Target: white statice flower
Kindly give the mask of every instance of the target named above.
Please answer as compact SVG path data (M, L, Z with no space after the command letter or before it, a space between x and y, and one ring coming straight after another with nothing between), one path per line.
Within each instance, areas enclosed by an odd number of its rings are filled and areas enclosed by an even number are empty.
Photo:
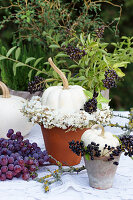
M110 106L107 105L109 104L103 103L102 105L102 109L100 110L101 109L97 109L97 111L93 113L95 120L97 124L101 124L105 125L109 124L112 117L112 110L110 110Z
M95 123L101 124L105 124L109 123L111 117L111 113L110 108L107 104L104 104L103 103L101 111L100 109L97 109L97 111L91 114L88 113L83 110L73 113L65 113L59 112L55 110L41 104L41 98L37 96L33 96L31 100L24 103L24 105L21 111L23 112L23 114L27 116L32 123L37 123L41 125L43 124L44 126L44 128L51 128L56 127L64 129L75 128L85 128L89 127L93 124L97 124Z

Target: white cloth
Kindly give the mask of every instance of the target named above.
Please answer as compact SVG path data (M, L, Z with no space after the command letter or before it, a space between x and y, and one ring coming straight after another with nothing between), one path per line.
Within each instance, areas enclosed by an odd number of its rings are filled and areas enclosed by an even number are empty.
M122 155L120 161L116 174L114 181L113 187L107 190L98 190L90 187L88 177L85 169L77 175L76 173L70 174L66 174L62 176L62 182L55 183L50 186L50 192L44 194L43 184L32 180L28 181L24 181L20 178L2 182L0 182L0 200L45 200L43 199L50 200L107 200L133 200L133 160L128 157ZM37 142L40 147L44 150L44 144L42 136L40 127L36 124L32 129L29 135L25 136L32 142ZM129 121L123 118L118 118L114 117L112 120L113 123L119 122L122 126ZM121 129L117 128L113 128L107 127L106 129L110 131L114 134L120 134L122 133ZM47 171L45 166L38 171L39 177L46 175ZM116 114L120 113L127 116L129 112L113 112ZM52 169L50 170L58 168L54 165L47 168ZM79 166L84 164L82 160Z

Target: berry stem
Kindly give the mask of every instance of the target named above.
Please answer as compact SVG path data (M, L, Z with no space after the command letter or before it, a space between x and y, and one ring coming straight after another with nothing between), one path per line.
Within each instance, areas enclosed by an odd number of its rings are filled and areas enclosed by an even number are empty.
M97 124L91 127L94 129L99 128L101 128L102 129L101 134L102 137L104 137L104 127L101 125Z
M0 88L2 89L3 97L4 98L10 98L10 94L9 90L6 85L2 82L0 80Z
M68 89L69 86L68 81L66 77L62 71L55 65L51 58L49 58L48 61L53 69L57 72L62 80L63 84L63 88L66 89Z

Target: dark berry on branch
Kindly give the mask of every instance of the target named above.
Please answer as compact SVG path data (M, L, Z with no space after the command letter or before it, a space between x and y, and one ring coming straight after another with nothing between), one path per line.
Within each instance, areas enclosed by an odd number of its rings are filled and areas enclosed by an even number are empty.
M108 161L113 161L115 158L115 156L119 156L123 151L124 153L124 155L133 158L133 135L124 135L119 138L120 142L120 145L116 147L110 147L109 145L105 144L104 149L107 149L110 156L108 159ZM87 154L89 155L91 160L95 159L95 157L100 157L101 155L101 150L99 150L99 144L94 143L96 142L90 142L92 143L87 146L88 147L84 147L84 143L81 141L82 142L77 142L73 141L68 144L72 144L69 147L72 151L78 155L79 155L83 156ZM115 161L113 163L114 165L118 165L119 163ZM102 156L104 156L103 153ZM106 154L105 155L106 157Z
M96 30L96 34L98 38L102 38L104 33L105 27L103 25Z
M105 79L103 80L103 84L105 88L109 89L115 87L117 87L116 82L116 80L120 79L119 78L115 71L113 70L109 70L108 68L108 71L105 71Z
M37 91L43 91L45 87L45 82L44 78L37 76L35 76L33 81L29 82L28 85L28 91L32 94L36 92Z
M89 113L91 114L92 113L96 111L97 109L97 101L93 96L93 98L88 100L84 105L84 110Z
M87 54L85 51L86 50L82 50L76 47L73 47L73 46L69 44L67 47L65 46L62 47L64 52L66 52L67 55L69 55L70 59L74 60L78 60L77 61L81 59L81 58Z
M119 165L119 163L117 162L113 162L114 165Z

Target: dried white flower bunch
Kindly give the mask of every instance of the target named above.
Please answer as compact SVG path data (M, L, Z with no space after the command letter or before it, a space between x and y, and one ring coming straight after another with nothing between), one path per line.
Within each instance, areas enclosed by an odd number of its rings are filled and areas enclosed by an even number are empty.
M43 124L45 128L49 128L58 127L63 129L74 128L85 128L89 127L94 124L108 124L110 121L112 114L112 113L109 106L107 104L103 104L102 108L101 110L97 109L97 111L90 114L82 110L79 112L67 114L57 112L57 111L48 107L41 105L41 98L37 96L33 96L31 100L24 103L24 107L23 105L22 111L29 119L32 123L37 123L41 125Z

